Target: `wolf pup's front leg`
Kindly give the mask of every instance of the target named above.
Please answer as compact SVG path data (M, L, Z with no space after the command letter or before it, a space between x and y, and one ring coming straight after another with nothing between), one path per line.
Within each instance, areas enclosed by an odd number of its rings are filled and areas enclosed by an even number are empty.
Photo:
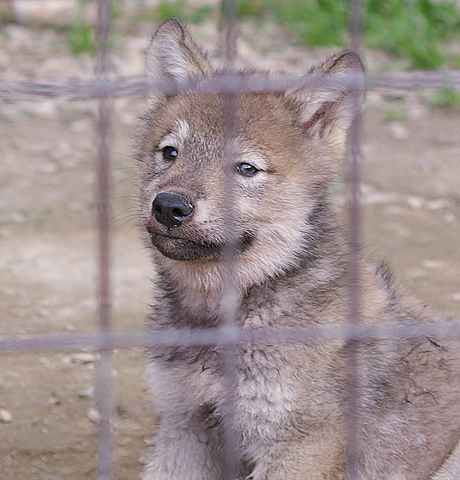
M153 439L153 443L148 455L148 462L144 469L142 480L170 480L174 479L189 480L219 480L223 478L220 454L215 447L218 442L211 437L216 434L214 429L207 430L198 430L178 428L174 419L163 418Z

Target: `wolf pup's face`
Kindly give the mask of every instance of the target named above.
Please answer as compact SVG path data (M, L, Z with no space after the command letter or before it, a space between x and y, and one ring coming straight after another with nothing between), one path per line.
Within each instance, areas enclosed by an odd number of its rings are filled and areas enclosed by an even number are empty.
M234 96L234 114L231 140L226 144L225 106L223 96L216 94L162 95L151 98L139 129L138 150L140 165L138 172L138 187L142 221L149 241L161 254L159 260L168 264L185 262L202 271L221 262L223 245L231 241L236 247L237 271L246 278L243 283L275 275L287 267L294 265L307 246L312 214L323 200L345 151L346 135L362 94L352 95L339 86L310 91L279 93L247 93ZM162 24L152 40L148 54L147 69L149 81L162 81L169 79L180 82L194 78L203 82L216 73L182 24L174 19ZM363 73L359 57L349 52L342 52L308 73L318 79Z

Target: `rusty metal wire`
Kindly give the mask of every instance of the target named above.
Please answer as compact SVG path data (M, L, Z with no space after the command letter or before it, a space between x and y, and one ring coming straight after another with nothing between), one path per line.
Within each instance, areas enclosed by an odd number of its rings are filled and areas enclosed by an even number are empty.
M360 321L361 301L360 257L361 247L361 220L360 197L360 176L361 118L359 112L360 99L358 91L353 91L353 102L356 115L351 126L349 139L350 143L350 160L348 180L349 201L348 212L349 247L348 268L348 296L349 324L352 328L358 326ZM359 412L359 340L354 339L348 340L347 359L347 473L347 479L352 480L358 478ZM363 0L350 0L350 18L349 27L352 49L359 54L362 54L364 25L363 6Z
M228 329L236 330L237 325L236 321L237 311L237 289L235 284L234 267L234 261L236 253L236 240L234 236L234 231L235 218L233 208L235 191L231 173L233 160L236 98L234 93L227 93L223 96L224 134L224 153L226 161L224 191L226 202L225 235L228 240L223 252L226 273L221 301L223 312L223 326ZM238 439L234 427L234 421L236 410L235 395L237 376L237 343L222 346L222 369L225 392L222 423L223 427L224 479L231 480L237 477L239 461L238 453ZM236 56L236 36L235 32L236 12L235 2L231 0L223 0L222 5L223 20L222 25L222 47L224 58L224 69L226 74L232 74L235 68L234 64Z
M291 342L348 340L349 344L348 470L350 479L355 478L358 438L357 392L359 383L358 358L360 341L367 340L435 335L460 337L460 323L451 322L423 325L390 324L377 326L359 325L360 299L359 259L360 253L360 120L352 126L350 141L349 214L350 275L349 280L349 323L337 326L259 329L243 332L235 325L236 306L233 300L232 265L233 254L231 250L225 254L229 275L223 297L225 321L222 327L204 330L166 330L147 333L117 333L112 331L112 324L109 222L110 218L109 198L110 144L110 102L113 98L144 95L148 93L217 92L225 94L225 130L227 154L230 158L233 132L234 94L243 92L282 91L289 89L337 87L337 82L351 92L361 86L361 77L348 76L338 79L313 79L305 76L252 74L234 73L236 32L236 9L234 0L223 0L222 42L225 64L225 72L202 82L191 80L183 83L165 82L148 83L143 79L108 78L108 41L111 19L111 0L98 0L98 37L97 79L86 81L64 80L49 82L0 82L0 98L15 101L34 98L59 97L71 99L98 98L98 163L99 297L99 332L84 334L0 335L0 353L43 351L68 351L84 349L101 352L97 378L98 406L100 418L99 427L98 470L100 480L113 480L113 446L112 423L113 398L111 378L113 350L119 348L170 346L200 346L219 345L223 350L223 368L227 390L225 427L226 457L225 479L232 480L237 476L237 438L232 426L234 405L233 390L236 368L236 348L239 344L263 342ZM460 70L448 72L394 72L367 77L367 87L373 89L436 89L449 87L460 89ZM363 0L353 0L350 4L350 29L352 49L362 51L363 33ZM231 185L227 185L229 196L231 200Z
M99 98L108 94L112 98L135 96L143 96L147 94L164 93L170 95L193 91L201 93L228 93L274 91L284 91L288 89L314 88L320 86L326 87L336 85L337 79L320 80L308 78L304 76L256 74L237 74L228 73L212 77L205 82L197 82L193 80L179 84L169 81L148 82L142 78L125 79L117 78L80 81L73 79L45 82L0 82L0 98L16 101L39 97L51 98L60 97L72 99ZM391 72L374 75L368 75L366 80L367 88L375 90L391 90L434 89L451 88L460 89L460 70L453 70L444 72L425 72L419 71L397 72ZM353 83L361 80L349 75L340 79L340 83L351 90Z
M98 146L97 176L98 184L98 217L99 297L99 328L102 333L110 333L112 329L112 323L110 255L110 236L109 232L110 220L110 174L110 102L109 93L105 92L98 96L98 116L97 120ZM113 404L112 373L113 350L104 349L100 352L101 356L97 366L96 385L97 402L99 417L98 453L97 466L100 480L111 480L113 476L113 441L112 426ZM108 73L108 44L111 21L112 1L104 0L98 0L97 41L97 52L96 75L99 82L106 82Z
M204 329L167 329L150 333L140 332L98 332L79 334L39 334L5 335L0 336L0 354L47 351L108 350L131 348L165 346L193 346L251 344L261 342L292 343L346 340L357 340L362 341L407 338L417 338L429 336L442 337L460 337L460 319L447 322L438 322L431 324L410 324L390 323L383 325L358 325L342 324L338 325L272 328L268 329L262 328L242 331L238 328L223 327Z

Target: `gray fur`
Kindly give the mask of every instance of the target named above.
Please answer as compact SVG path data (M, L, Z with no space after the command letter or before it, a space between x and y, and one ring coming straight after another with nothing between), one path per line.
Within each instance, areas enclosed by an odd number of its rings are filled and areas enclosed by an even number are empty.
M141 122L138 139L138 195L141 221L152 253L158 275L156 304L151 329L220 326L223 314L221 303L226 268L222 259L222 247L236 236L238 247L234 260L234 278L237 291L237 321L242 329L311 325L340 325L348 320L347 248L328 201L328 187L335 181L346 149L346 135L357 105L345 91L316 91L238 95L236 101L233 150L236 165L248 162L260 171L246 178L233 169L232 228L228 228L225 183L223 100L222 96L198 94L151 98ZM238 454L242 463L240 478L256 480L344 480L346 476L347 346L346 341L242 345L238 349L237 368L235 430L238 436ZM359 346L359 480L454 480L459 478L460 398L460 356L458 342L443 338L400 339L362 342ZM142 480L223 480L222 417L225 403L220 348L216 347L151 349L147 374L161 417L143 474ZM365 324L436 322L436 317L397 287L387 268L368 262L361 266L362 297L361 322ZM147 71L153 81L169 77L180 81L190 77L210 75L214 70L183 25L172 19L161 26L151 42ZM152 215L152 202L161 191L186 197L194 207L193 217L178 227L166 228ZM322 76L363 73L358 56L344 51L312 70L311 75ZM168 145L177 149L177 160L165 160L163 150Z

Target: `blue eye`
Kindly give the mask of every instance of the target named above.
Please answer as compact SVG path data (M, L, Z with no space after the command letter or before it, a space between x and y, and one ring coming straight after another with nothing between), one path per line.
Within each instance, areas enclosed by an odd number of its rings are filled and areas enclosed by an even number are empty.
M251 177L257 174L259 170L257 168L250 164L246 163L242 163L238 165L237 164L236 170L242 175L246 177Z
M163 159L169 161L173 161L177 159L178 155L178 150L175 148L171 146L167 146L163 148L162 149L163 155Z

